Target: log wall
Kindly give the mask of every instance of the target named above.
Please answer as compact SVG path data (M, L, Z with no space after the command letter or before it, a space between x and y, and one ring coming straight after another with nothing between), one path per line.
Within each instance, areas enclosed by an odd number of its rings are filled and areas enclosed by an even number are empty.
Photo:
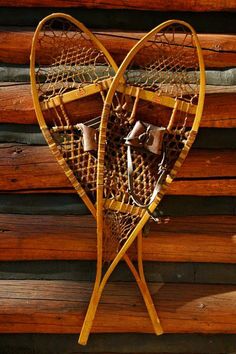
M125 2L121 0L97 0L93 1L83 0L48 0L40 0L17 0L13 3L9 0L2 0L0 5L3 6L28 7L61 7L65 8L69 7L84 8L88 8L92 9L96 8L105 9L121 9L144 10L173 11L194 11L198 12L203 11L236 11L236 5L234 0L225 0L227 1L217 0L214 1L210 0L199 0L197 3L193 0L189 0L187 4L184 0L178 0L173 4L164 3L160 0L155 1L151 1L147 3L143 0L130 0L129 2Z
M236 144L236 4L235 0L199 1L151 1L69 0L39 1L35 0L17 1L0 0L0 7L0 354L33 354L118 353L215 354L232 353L236 351ZM106 288L95 322L94 331L87 347L78 347L77 339L94 281L96 252L95 223L61 171L47 147L38 127L31 99L29 79L29 54L33 32L39 20L47 14L60 11L68 12L93 29L117 62L121 63L125 55L141 36L162 21L173 18L178 18L189 21L199 33L207 71L207 89L206 102L199 134L193 148L175 181L160 205L161 224L152 224L149 234L144 239L144 249L145 271L165 332L161 337L154 336L141 297L130 273L125 264L120 264ZM99 101L92 105L80 104L80 114L85 120L100 110ZM144 107L142 114L154 120L152 104ZM161 112L165 120L165 112Z

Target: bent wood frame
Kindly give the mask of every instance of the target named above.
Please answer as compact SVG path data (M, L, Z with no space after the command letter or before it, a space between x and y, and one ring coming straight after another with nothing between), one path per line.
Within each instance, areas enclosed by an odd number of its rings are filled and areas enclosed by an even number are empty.
M35 111L41 130L50 149L59 164L74 188L92 214L96 219L96 210L95 206L90 199L63 157L52 137L42 112L46 107L44 104L39 102L35 72L35 65L36 45L39 34L45 22L58 17L68 20L88 35L88 36L104 54L111 65L115 72L117 72L118 68L112 57L101 43L83 24L68 15L60 13L54 13L44 18L39 24L35 32L32 43L30 62L30 67L31 87ZM143 269L142 252L142 234L140 230L138 237L137 249L138 261L138 271L134 266L128 255L124 253L123 258L131 271L137 283L147 308L151 320L156 333L160 333L162 332L157 314L150 294L146 282ZM71 92L63 94L61 98L63 102L70 102L86 96L98 93L102 88L107 89L111 84L111 80L105 80L100 87L97 85L89 85L81 90L81 92ZM98 252L97 273L95 281L95 285L99 282L102 269L102 262L100 262L100 249L98 246ZM57 97L55 97L49 101L54 101L53 104L58 105ZM79 339L79 343L83 344L85 343Z
M116 75L108 92L103 109L102 118L100 129L97 174L97 232L98 262L96 282L84 323L80 337L80 343L86 344L90 332L97 308L99 302L104 288L110 276L117 265L140 233L142 229L160 202L170 184L174 178L178 170L184 161L196 136L199 127L202 114L205 94L205 70L202 52L195 30L186 22L178 20L169 20L156 27L140 40L133 48L126 57L120 67ZM123 75L128 65L145 42L147 42L151 36L168 26L175 23L185 26L191 31L196 45L200 71L200 86L198 104L194 109L195 113L194 121L186 143L181 152L172 169L164 181L155 199L149 207L149 212L130 205L122 205L117 201L104 200L103 196L104 180L104 163L107 125L110 113L113 97L115 93L123 82ZM111 208L112 210L127 211L139 215L141 219L112 262L103 277L101 271L104 223L103 218L103 212L104 208ZM138 256L141 257L140 251Z

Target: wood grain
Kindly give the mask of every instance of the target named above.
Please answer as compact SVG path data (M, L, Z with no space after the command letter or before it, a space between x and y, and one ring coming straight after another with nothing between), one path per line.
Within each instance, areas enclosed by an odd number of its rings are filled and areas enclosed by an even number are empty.
M147 2L143 0L131 0L127 1L117 0L51 0L17 0L13 2L9 0L1 0L0 6L19 7L75 7L90 8L113 9L146 10L169 11L200 11L198 12L207 11L236 11L236 5L234 0L200 0L196 2L195 0L183 1L185 0L177 0L174 2L164 2L160 0L151 1Z
M225 86L221 87L213 86L208 86L204 107L203 115L201 123L201 127L220 128L231 128L236 127L236 86ZM37 120L34 111L30 88L29 84L9 84L0 85L0 123L37 124ZM94 117L100 115L102 107L100 99L92 95L90 98L82 99L79 105L75 102L70 104L71 115L76 112L76 116L80 117L80 120L86 120ZM164 125L169 118L169 111L161 106L155 106L155 110L153 104L148 102L139 108L142 118L148 118L148 121L155 122L157 115L162 117L163 123Z
M96 260L96 227L94 219L90 216L78 216L32 215L0 214L0 261L47 260ZM143 238L143 259L147 261L178 262L197 262L236 263L236 219L234 216L217 215L213 216L164 217L160 224L150 223L150 231L147 236ZM130 250L131 254L135 255L134 250Z
M202 49L206 68L221 68L234 67L236 62L236 35L204 34L199 34L199 38ZM15 64L29 64L30 52L31 44L33 35L33 31L17 31L11 28L0 31L0 62ZM129 51L140 38L146 34L146 32L121 32L112 30L107 32L98 31L94 31L99 40L103 43L118 64L120 64ZM176 35L176 40L181 41L182 35ZM42 49L49 50L46 47Z
M19 124L33 124L38 123L37 120L34 109L32 98L30 84L21 84L17 85L13 84L6 84L1 86L0 87L0 122L3 123L10 123L10 122ZM96 99L93 97L88 97L88 98L80 100L80 104L74 103L70 104L71 113L77 112L78 116L81 117L81 120L85 120L93 118L101 114L102 107L100 99L96 97Z
M236 196L236 178L228 179L215 179L213 178L208 180L193 180L185 181L175 180L171 185L167 192L168 195L175 195L210 196Z
M58 281L7 281L1 280L0 285L0 332L5 333L79 333L92 288L92 284L84 282ZM169 284L161 285L154 283L150 287L165 333L236 333L236 286L230 285ZM141 297L135 284L118 282L108 284L102 297L95 319L92 331L101 333L107 332L112 333L123 332L152 333L152 327Z
M18 144L0 144L0 165L1 169L0 176L0 192L22 192L27 193L38 192L43 193L47 192L68 193L76 193L71 186L69 181L51 153L47 146L30 146ZM167 193L177 195L204 195L208 196L225 195L233 196L236 195L236 167L235 163L236 155L236 150L196 150L190 152L189 156L183 165L176 181L174 181Z

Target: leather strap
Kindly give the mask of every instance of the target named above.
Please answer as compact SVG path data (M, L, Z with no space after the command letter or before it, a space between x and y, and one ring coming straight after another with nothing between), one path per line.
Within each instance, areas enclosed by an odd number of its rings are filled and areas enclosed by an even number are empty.
M153 213L150 212L149 207L154 201L157 196L162 184L162 182L165 176L166 170L166 169L163 165L161 173L155 186L151 197L148 203L144 205L136 195L134 195L133 182L133 166L131 150L131 146L127 145L127 158L128 178L128 189L132 199L135 204L139 207L147 210L147 211L150 215L154 221L159 221L159 218L155 216L155 212ZM165 159L165 153L162 160L160 164L162 165Z
M78 123L75 127L81 132L83 137L82 141L84 150L86 152L93 152L98 150L98 130L100 123L101 119L100 115L99 117L94 118L86 122L86 124L82 123Z
M154 126L153 124L146 123L138 119L130 132L126 138L125 136L125 144L128 145L139 148L142 148L153 153L157 155L161 155L162 151L162 143L164 135L166 131L166 129L167 128Z

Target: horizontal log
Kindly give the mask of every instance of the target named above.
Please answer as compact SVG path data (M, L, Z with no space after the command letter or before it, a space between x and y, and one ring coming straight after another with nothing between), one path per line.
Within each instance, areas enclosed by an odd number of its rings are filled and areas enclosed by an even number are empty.
M213 179L215 178L207 180L197 180L181 181L177 180L173 182L173 183L168 190L166 194L173 195L182 195L215 196L236 196L236 178L228 179Z
M47 146L28 146L17 144L0 144L0 164L1 168L0 191L5 193L10 191L15 192L24 192L28 193L35 192L56 192L61 193L70 192L75 192L67 178ZM188 195L236 195L236 167L235 163L236 153L234 150L192 150L189 156L180 170L177 181L176 179L168 190L167 194Z
M234 67L236 62L236 35L199 34L199 38L202 49L206 68L221 68ZM20 31L5 29L0 30L0 62L15 64L29 64L29 59L33 33L32 31ZM102 32L100 31L95 33L98 38L105 46L118 64L120 64L129 51L140 38L146 34L146 32L126 32L110 31ZM181 40L182 36L180 35L176 35L176 41Z
M0 261L45 260L96 260L96 226L95 222L91 216L58 216L34 215L0 214ZM143 238L143 259L147 261L180 262L197 262L236 263L236 218L233 216L201 216L175 217L163 218L160 224L150 223L150 231L147 236Z
M30 146L19 144L14 144L6 143L4 144L0 144L0 159L1 173L8 175L14 178L14 171L23 177L24 175L28 174L32 171L32 175L37 176L40 170L42 175L48 170L47 174L55 176L59 172L61 172L60 168L57 168L58 165L48 146ZM236 176L236 167L234 163L236 158L236 150L213 149L209 150L205 149L192 149L189 154L186 160L182 166L178 174L178 178L185 179L196 178L232 178ZM60 185L55 182L55 187ZM0 184L2 187L5 184ZM31 170L27 170L28 167ZM68 183L64 187L69 185Z
M228 1L218 0L213 1L211 0L200 0L197 2L193 0L190 0L187 2L183 0L178 0L174 2L169 3L163 2L160 0L146 2L143 0L129 0L129 2L125 2L121 0L76 0L78 1L72 0L49 0L16 0L14 3L9 0L1 0L0 6L17 7L73 7L88 8L111 9L147 10L168 11L196 11L200 12L211 11L236 11L236 6L234 0L226 0Z
M0 86L0 122L3 123L15 123L32 124L37 123L37 119L35 113L32 98L30 84L24 84L22 85L6 85ZM73 113L76 111L78 115L82 117L82 120L88 120L96 116L100 115L102 110L101 101L98 97L95 98L91 96L85 99L81 99L79 103L71 104L71 108Z
M201 127L231 128L236 127L236 86L230 87L215 87L210 86L206 88L208 93L206 96L202 120ZM33 105L30 88L29 84L8 85L0 85L0 123L35 124L37 121L34 110ZM81 120L86 120L94 117L100 115L102 107L100 99L91 96L89 99L81 99L79 107L77 103L71 103L70 108L72 113L76 112ZM149 120L155 122L157 114L163 117L163 125L169 117L169 113L165 108L161 106L154 108L153 104L149 103L143 105L141 112L143 117L148 117Z
M12 281L0 281L0 332L5 333L79 333L93 285L85 282L57 281ZM230 285L169 284L160 285L155 283L150 286L154 301L165 333L236 333L236 286ZM96 315L92 331L102 333L122 333L126 332L147 333L154 333L141 297L135 284L118 282L107 284Z

